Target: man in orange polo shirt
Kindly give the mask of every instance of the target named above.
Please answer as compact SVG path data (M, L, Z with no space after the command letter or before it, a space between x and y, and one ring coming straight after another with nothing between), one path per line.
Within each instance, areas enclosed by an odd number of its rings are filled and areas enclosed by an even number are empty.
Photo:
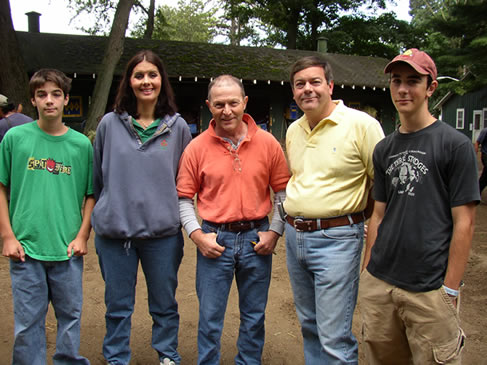
M270 188L275 192L274 204L285 199L285 189L290 176L281 146L271 134L258 128L252 117L244 112L248 100L241 82L233 76L223 75L218 77L209 84L207 104L213 116L209 128L190 143L182 155L177 182L177 188L180 199L180 210L181 222L189 236L198 247L196 283L199 302L198 365L218 365L220 361L220 342L228 296L234 275L237 283L241 323L237 345L238 353L235 359L235 364L260 364L264 342L264 319L271 274L272 255L278 239L283 232L284 224L276 209L270 224L267 216L272 208ZM199 216L203 219L201 227L197 221L193 204L196 193Z

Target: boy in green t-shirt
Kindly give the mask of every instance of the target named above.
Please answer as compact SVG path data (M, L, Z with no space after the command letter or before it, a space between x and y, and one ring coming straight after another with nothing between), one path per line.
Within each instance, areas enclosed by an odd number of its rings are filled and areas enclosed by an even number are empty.
M56 349L53 359L53 364L90 364L87 359L79 355L80 333L80 320L82 305L82 283L83 257L87 252L87 242L91 229L90 218L94 203L92 184L92 146L87 137L65 126L62 121L63 109L68 102L71 80L58 70L42 69L35 73L30 80L31 103L37 108L39 119L9 130L0 144L0 235L3 241L3 256L10 257L10 270L14 308L15 334L12 363L16 365L46 364L45 318L50 300L53 306L58 323ZM10 204L7 203L7 188L10 188Z

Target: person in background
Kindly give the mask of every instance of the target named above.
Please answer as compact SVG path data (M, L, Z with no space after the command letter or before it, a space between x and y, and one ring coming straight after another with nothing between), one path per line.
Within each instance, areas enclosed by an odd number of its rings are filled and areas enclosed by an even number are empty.
M479 179L479 183L480 195L487 185L487 126L480 133L475 144L475 150L478 154L480 146L481 156L481 160L483 165L483 169L481 175Z
M269 133L258 128L252 117L244 112L248 101L241 81L230 75L220 75L209 84L207 104L213 117L208 128L188 145L182 156L177 182L181 220L188 235L198 247L197 258L196 289L199 301L198 365L220 365L220 342L229 292L235 276L239 295L240 327L235 364L260 364L265 338L264 320L272 269L272 257L278 238L282 235L284 224L276 208L270 225L267 215L272 211L271 188L274 192L275 206L286 197L284 190L289 178L289 173L284 154L278 141ZM193 199L196 194L198 212L203 221L201 227L196 218Z
M114 111L105 115L98 126L94 143L94 192L96 203L92 216L92 224L96 234L95 243L102 275L105 281L106 333L103 344L103 355L109 364L128 365L131 357L130 345L131 319L134 308L137 273L140 261L145 276L148 292L149 312L153 320L152 333L152 347L157 351L161 365L179 365L181 358L177 350L179 322L178 306L175 297L178 282L177 275L183 255L183 240L179 216L176 178L180 156L191 138L188 126L176 111L175 98L161 59L152 51L142 50L130 59L123 75L116 97Z
M22 114L22 105L18 103L17 107L14 103L9 102L7 97L0 94L0 142L1 142L6 133L10 128L27 123L32 121L33 119L26 115Z
M399 128L376 145L373 158L375 173L373 196L375 203L368 230L360 288L361 311L363 322L363 341L367 365L406 365L461 364L461 353L466 338L459 322L459 293L462 279L468 259L474 228L475 210L480 198L477 179L477 161L471 141L463 134L431 115L428 108L428 102L438 86L436 65L428 54L417 49L411 49L395 57L385 68L384 72L390 75L390 93L401 123Z

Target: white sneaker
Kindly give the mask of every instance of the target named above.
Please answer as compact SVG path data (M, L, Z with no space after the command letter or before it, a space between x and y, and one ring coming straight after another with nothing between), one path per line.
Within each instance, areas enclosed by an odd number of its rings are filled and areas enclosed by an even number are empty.
M172 360L168 358L164 358L162 362L160 362L160 365L176 365L176 363Z

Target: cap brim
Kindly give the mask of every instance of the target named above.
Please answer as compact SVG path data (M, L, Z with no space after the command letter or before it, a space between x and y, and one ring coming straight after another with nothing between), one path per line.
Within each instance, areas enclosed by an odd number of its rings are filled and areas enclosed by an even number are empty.
M420 74L426 76L431 74L423 68L418 66L416 63L410 61L404 60L393 60L387 64L384 70L384 73L390 73L393 66L398 63L405 63L409 65L416 71Z

